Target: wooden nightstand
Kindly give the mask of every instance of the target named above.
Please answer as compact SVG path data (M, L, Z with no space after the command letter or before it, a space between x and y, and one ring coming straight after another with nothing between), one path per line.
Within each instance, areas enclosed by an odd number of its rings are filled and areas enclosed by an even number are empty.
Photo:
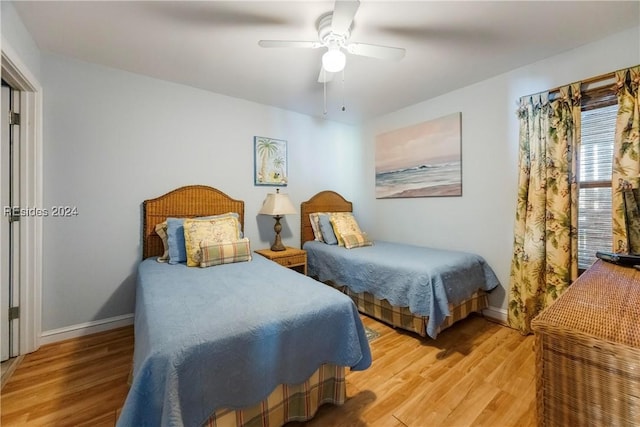
M286 247L286 250L282 251L273 251L270 249L255 250L255 252L281 265L295 270L305 275L307 274L307 255L305 250L290 247Z

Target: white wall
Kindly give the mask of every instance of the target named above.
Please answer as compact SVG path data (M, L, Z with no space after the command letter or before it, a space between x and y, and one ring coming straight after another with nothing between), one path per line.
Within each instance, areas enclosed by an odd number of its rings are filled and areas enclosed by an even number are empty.
M10 1L2 0L0 4L1 28L3 49L8 47L14 51L36 79L40 80L40 51Z
M412 106L367 122L363 128L365 142L366 184L364 188L369 202L367 210L375 213L372 226L369 230L375 238L474 252L483 256L494 269L503 286L490 296L490 306L506 310L506 294L508 288L513 239L513 228L516 202L518 151L518 121L516 115L517 102L520 97L634 65L640 64L640 26L602 40ZM375 135L446 115L462 111L463 197L375 200Z
M183 185L202 184L216 187L233 197L245 201L245 231L255 249L268 247L273 238L274 219L256 215L266 194L275 191L273 187L256 187L253 183L253 136L258 135L288 140L289 184L284 190L296 205L321 190L332 188L357 201L363 172L360 129L193 88L43 53L42 59L43 83L46 93L44 108L45 159L44 164L45 206L77 206L78 216L70 218L46 218L44 224L44 284L43 331L133 313L135 270L141 256L141 203ZM284 219L283 242L291 246L299 247L299 214Z
M516 101L520 96L640 63L639 27L557 57L534 64L353 127L124 72L47 54L41 55L10 2L1 1L2 36L44 86L45 207L60 205L77 206L78 217L44 219L43 332L133 312L135 269L140 258L141 202L184 184L208 184L246 202L246 232L255 247L267 247L273 235L273 220L255 215L270 188L253 186L253 135L288 139L290 184L286 189L296 205L322 189L335 189L354 202L355 211L366 230L376 238L473 251L482 254L495 269L505 288L492 294L491 305L505 308L505 290L508 284L517 173L517 136ZM374 200L374 143L376 134L459 111L463 114L463 198ZM299 244L299 215L284 219L283 242L294 247Z

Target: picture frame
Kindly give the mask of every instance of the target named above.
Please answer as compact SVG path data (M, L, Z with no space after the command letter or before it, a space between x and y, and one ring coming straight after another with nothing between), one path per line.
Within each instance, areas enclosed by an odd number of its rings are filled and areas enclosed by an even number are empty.
M381 134L376 136L375 171L376 199L462 196L462 151L461 128L461 112L452 114L406 127Z
M287 145L287 141L268 137L258 136L254 136L254 184L257 186L287 186L288 180Z

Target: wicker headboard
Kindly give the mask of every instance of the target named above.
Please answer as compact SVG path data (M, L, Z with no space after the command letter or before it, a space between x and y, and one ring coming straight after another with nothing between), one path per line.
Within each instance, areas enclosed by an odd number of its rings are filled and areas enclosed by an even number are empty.
M169 217L182 218L216 215L231 212L238 212L240 222L244 231L244 201L232 199L224 193L214 188L201 185L192 185L178 188L157 198L143 201L143 258L162 255L164 251L162 241L155 231L155 226L164 221Z
M307 201L301 203L301 247L307 241L315 239L314 233L310 223L309 214L316 212L352 212L352 203L343 198L341 195L333 191L322 191L313 196Z

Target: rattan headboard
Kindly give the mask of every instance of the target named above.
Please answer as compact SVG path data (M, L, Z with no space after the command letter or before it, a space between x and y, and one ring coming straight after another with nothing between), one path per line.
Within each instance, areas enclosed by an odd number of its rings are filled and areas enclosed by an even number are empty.
M352 212L352 203L343 198L341 195L333 191L322 191L313 196L307 201L301 203L301 247L307 241L315 239L314 233L310 223L309 214L316 212Z
M216 215L231 212L238 212L240 222L244 231L244 201L232 199L224 193L214 188L201 185L192 185L178 188L157 198L143 201L143 258L162 255L164 251L162 241L155 231L155 226L164 221L169 217L182 218Z

